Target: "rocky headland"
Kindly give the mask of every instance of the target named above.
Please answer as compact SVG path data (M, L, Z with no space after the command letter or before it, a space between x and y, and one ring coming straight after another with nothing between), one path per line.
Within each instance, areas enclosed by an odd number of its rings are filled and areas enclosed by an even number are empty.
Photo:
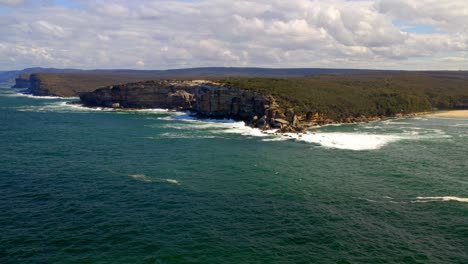
M274 97L257 92L226 86L217 82L199 80L193 81L178 81L164 80L162 81L150 81L110 86L98 89L93 92L87 92L79 94L82 104L89 107L107 107L128 109L139 108L162 108L176 110L191 111L200 117L211 118L227 118L244 121L248 125L264 130L277 129L283 132L303 132L307 126L304 122L300 122L298 117L294 112L280 106Z
M352 123L367 122L392 117L410 116L416 113L427 112L435 110L468 109L468 95L467 90L468 72L367 72L328 74L321 74L309 76L286 76L264 77L272 74L272 70L252 69L245 70L219 69L215 68L162 71L102 70L76 72L71 70L57 73L27 73L17 78L15 87L28 87L32 95L70 97L80 96L82 104L92 107L110 107L126 109L137 108L161 108L190 111L201 117L216 118L229 118L243 121L252 126L263 130L276 129L281 132L300 132L311 126L333 123ZM287 74L309 72L296 69L292 72L282 73ZM204 79L204 81L195 81L191 79Z

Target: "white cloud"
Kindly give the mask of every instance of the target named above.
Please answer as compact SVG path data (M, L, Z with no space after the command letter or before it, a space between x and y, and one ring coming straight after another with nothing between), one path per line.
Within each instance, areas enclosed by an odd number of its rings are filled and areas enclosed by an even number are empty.
M380 0L375 3L375 7L380 13L387 14L395 18L415 23L430 25L440 29L454 32L467 30L468 4L467 0L446 0L442 1L438 0Z
M0 70L34 66L97 68L135 68L156 69L205 66L316 67L417 69L457 69L468 66L468 60L464 52L468 49L468 32L465 19L468 15L468 2L460 0L379 0L375 1L317 0L244 0L234 1L214 0L180 1L168 0L142 1L118 0L111 1L93 0L75 0L79 7L56 6L44 0L40 5L23 4L19 1L0 1L1 4L16 2L21 5L9 5L8 11L0 15L0 57L7 59L0 61ZM419 32L405 32L394 20L412 24L433 27L435 33Z
M0 5L15 5L20 4L24 2L24 0L0 0Z

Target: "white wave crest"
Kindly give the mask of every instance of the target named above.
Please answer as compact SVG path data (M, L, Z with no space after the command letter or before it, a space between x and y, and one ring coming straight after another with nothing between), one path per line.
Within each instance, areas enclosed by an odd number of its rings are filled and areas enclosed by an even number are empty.
M313 133L309 132L302 134L295 134L291 133L279 134L272 138L263 139L263 141L276 141L295 140L320 145L326 148L335 149L353 150L357 151L370 150L377 150L389 144L403 140L432 140L449 139L453 137L446 134L443 130L437 129L430 129L414 128L414 130L400 130L399 132L387 133L379 133L373 129L363 128L368 130L352 132L322 132L318 131Z
M172 111L168 109L152 108L144 109L121 109L117 108L99 107L88 107L84 106L81 104L68 104L67 102L63 102L59 104L66 107L84 111L104 111L108 112L125 113L131 113L135 112L140 113L151 113L149 114L156 113L177 113L174 111Z
M165 125L166 128L174 128L180 130L187 129L208 130L212 133L221 133L238 134L246 136L261 137L265 137L269 136L267 130L266 133L259 129L250 127L241 121L235 121L231 119L199 119L188 113L183 114L179 114L174 116L164 117L158 118L166 121L180 121L185 122L181 124L169 125ZM269 131L270 133L273 131Z
M129 177L133 178L133 179L145 182L153 182L153 179L151 179L142 174L131 174L133 175L129 175Z
M80 112L101 111L104 109L100 108L87 108L77 104L69 104L66 102L56 102L54 103L37 106L32 106L18 107L17 109L18 111L29 112L62 112L60 113L67 112L72 112L76 111Z
M216 134L223 133L237 134L252 137L263 137L262 141L269 142L293 140L320 145L326 148L361 151L366 150L377 150L391 143L403 140L423 140L444 139L453 137L441 130L435 129L427 129L407 127L402 131L401 122L396 122L398 131L391 133L379 133L378 129L384 129L380 126L372 126L366 125L363 128L348 132L325 132L318 131L314 133L308 132L303 134L287 133L283 134L277 133L277 130L262 131L259 129L250 127L243 122L239 122L231 120L226 120L198 119L192 115L188 114L181 114L176 116L163 117L159 118L169 121L182 121L174 123L162 125L165 128L175 129L179 131L188 130L206 130L207 132ZM178 137L185 133L179 133ZM388 120L381 123L391 122Z
M206 135L194 135L186 134L168 133L163 133L156 137L145 137L146 139L150 139L152 140L164 138L173 139L210 139L221 138L221 137Z
M442 196L438 197L417 197L415 202L424 202L422 203L429 202L433 202L444 201L442 202L450 201L454 201L466 203L468 202L468 198L464 198L453 196Z
M76 100L80 98L78 97L68 97L50 96L39 96L27 93L26 92L25 90L24 92L18 91L20 92L7 93L3 94L4 96L9 97L22 97L34 99L55 99L72 100Z
M332 132L328 133L317 133L297 134L287 133L280 136L285 139L294 139L298 141L303 141L309 143L315 143L327 148L338 149L354 150L358 151L363 150L374 150L379 149L384 146L392 142L399 141L401 137L393 135L381 135L361 133L353 133Z
M157 114L161 113L168 114L175 113L177 112L172 112L167 109L119 109L100 107L86 107L81 104L77 104L75 103L71 104L67 101L62 101L60 102L55 102L44 105L36 106L26 106L17 108L18 111L35 112L58 112L62 113L73 112L93 112L97 111L104 112L111 112L124 114L129 113L140 113Z
M146 113L167 113L172 111L168 109L163 109L155 108L153 109L136 109L122 110L118 109L118 110L123 111L137 112Z
M411 124L407 122L395 121L391 119L389 120L382 121L382 124L389 125L409 125Z
M179 182L177 180L171 179L164 179L165 182L166 180L166 182L179 185Z
M147 177L146 175L142 174L132 174L127 176L129 176L129 177L139 181L146 182L151 183L149 182L156 183L162 183L164 182L173 184L180 185L179 181L172 179L160 179Z

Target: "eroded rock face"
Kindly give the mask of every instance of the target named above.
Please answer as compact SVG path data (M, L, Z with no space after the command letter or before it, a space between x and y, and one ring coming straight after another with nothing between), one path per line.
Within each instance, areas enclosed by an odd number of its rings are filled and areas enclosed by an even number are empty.
M280 107L272 96L261 94L257 92L224 86L217 83L206 81L150 81L146 82L134 83L112 86L99 89L93 92L81 93L80 97L83 104L89 106L128 108L163 108L177 110L191 110L200 116L212 118L230 118L244 121L248 124L265 130L272 128L290 131L299 131L303 129L299 124L294 113L285 114L285 110Z
M253 120L255 116L262 116L270 107L274 99L270 96L263 95L255 92L229 87L225 87L214 84L209 84L205 85L202 85L197 88L195 94L195 104L193 108L194 111L203 116L219 118L232 118L249 122Z
M93 92L81 93L80 98L83 103L88 106L93 106L110 107L117 104L122 108L162 108L178 110L191 110L194 100L195 87L184 83L173 83L166 81L150 81L146 82L111 86L99 89Z

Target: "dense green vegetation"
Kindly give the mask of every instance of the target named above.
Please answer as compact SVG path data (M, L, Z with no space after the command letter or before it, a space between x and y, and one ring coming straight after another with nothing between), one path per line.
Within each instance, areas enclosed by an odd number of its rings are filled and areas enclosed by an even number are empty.
M386 73L348 74L324 75L296 78L239 78L221 80L227 85L270 94L277 98L282 106L293 108L295 112L304 114L309 112L314 113L319 112L332 119L339 119L354 116L392 116L400 113L404 114L418 112L429 111L435 108L444 109L468 108L468 73L446 72L418 73L398 72Z

